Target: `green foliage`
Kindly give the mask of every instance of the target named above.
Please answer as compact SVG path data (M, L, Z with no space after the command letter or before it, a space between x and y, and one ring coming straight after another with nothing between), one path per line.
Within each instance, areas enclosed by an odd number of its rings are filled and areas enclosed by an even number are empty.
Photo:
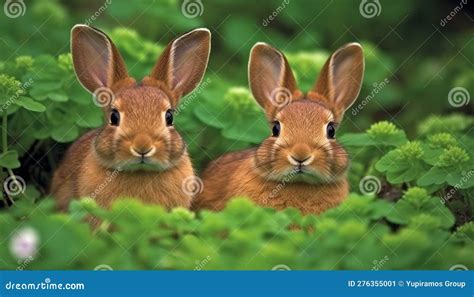
M415 187L408 190L404 195L394 206L387 215L387 220L393 223L405 225L409 223L417 224L423 224L436 226L448 229L454 225L454 217L447 207L444 206L439 198L428 195L425 189ZM419 217L422 215L430 217L426 220L425 217Z
M11 150L5 152L0 155L0 166L7 168L17 168L21 165L18 159L18 153L15 151Z
M468 18L463 24L461 13L456 18L457 26L447 26L434 33L432 15L444 15L453 8L446 4L422 5L414 1L382 1L383 12L374 19L365 19L358 13L360 1L341 1L309 0L290 4L268 25L260 25L283 2L276 0L250 7L242 1L205 1L202 15L193 19L182 15L182 1L162 0L116 1L102 9L97 1L79 1L38 0L28 4L26 15L20 18L0 18L0 107L1 125L0 176L3 180L16 174L26 181L25 191L15 196L4 193L3 207L14 199L15 205L1 209L0 239L5 243L23 227L33 227L39 234L41 246L34 261L18 263L6 244L0 246L0 267L30 269L78 268L89 269L105 263L116 269L152 268L179 269L269 269L281 263L295 269L446 269L455 264L472 265L472 252L474 200L474 144L472 104L453 108L447 95L455 87L464 87L472 94L474 72L465 59L474 55ZM203 212L196 214L178 208L168 213L157 206L144 206L132 200L118 202L109 210L101 209L88 199L73 203L69 215L55 212L52 199L45 198L52 174L65 148L85 132L103 125L103 112L76 80L69 50L70 28L77 23L88 23L107 32L123 56L130 74L138 80L147 75L168 42L183 32L201 26L210 28L213 34L211 59L206 76L198 88L182 100L176 112L176 127L185 140L198 173L213 159L227 152L255 146L272 133L267 120L248 89L247 68L249 49L258 41L267 42L284 51L302 91L310 91L330 52L347 42L359 41L363 45L365 57L365 75L359 98L347 112L337 132L338 141L346 147L351 158L350 173L351 195L342 205L319 216L303 216L293 208L280 212L257 207L244 200L237 200L221 213ZM375 176L379 183L374 193L366 194L361 185L363 177ZM99 230L92 232L84 221L90 214L104 221ZM330 30L320 30L323 23Z
M320 216L302 216L294 208L280 212L255 206L246 199L234 199L223 212L202 211L198 215L180 208L167 212L158 206L143 205L135 200L122 200L117 202L107 211L98 207L91 198L73 202L69 215L55 213L49 198L36 205L23 199L12 211L1 213L0 240L10 243L0 246L1 263L0 268L6 269L93 269L99 265L107 265L115 269L192 269L199 270L222 269L260 269L269 270L278 265L285 265L293 269L446 269L459 262L471 267L474 263L469 254L473 247L472 223L462 227L451 235L446 229L454 223L443 216L450 212L444 206L444 212L433 213L434 201L423 189L413 188L395 205L364 196L352 195L340 206ZM8 249L16 249L10 238L30 229L37 234L36 252L29 261L14 258ZM101 226L93 232L84 220L90 214L103 220ZM382 222L383 218L405 225L395 233ZM394 216L395 211L402 211L403 217ZM382 259L387 259L382 266L375 264ZM411 205L404 207L403 202Z
M391 147L400 145L405 143L407 139L404 131L399 129L392 123L386 121L382 121L374 124L364 133L348 133L344 135L339 139L344 144L348 146L364 147L368 146L379 147Z

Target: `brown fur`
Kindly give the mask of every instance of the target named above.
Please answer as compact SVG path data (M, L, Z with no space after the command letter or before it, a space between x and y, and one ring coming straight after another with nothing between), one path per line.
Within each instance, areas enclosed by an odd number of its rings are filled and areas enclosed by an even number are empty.
M222 209L231 198L237 196L245 196L262 206L272 207L279 210L289 207L296 207L306 214L311 213L318 214L341 203L348 194L349 188L346 173L349 163L347 153L335 140L327 137L326 128L329 122L339 123L345 110L355 101L360 90L364 65L362 50L359 45L351 44L336 51L328 60L314 89L305 96L298 90L291 70L283 54L267 45L259 43L252 50L249 65L249 79L252 92L256 100L264 109L270 123L277 121L281 124L281 133L276 137L268 137L258 148L239 152L229 153L212 162L203 173L204 187L203 191L193 203L195 209L207 208L217 210ZM287 103L283 105L275 104L271 97L274 89L285 89L290 96ZM291 155L298 160L305 160L301 174L295 171L298 167L291 159Z
M71 199L88 196L96 200L99 205L107 207L119 197L134 197L146 203L160 204L168 209L179 206L189 208L193 196L183 190L183 180L194 176L192 165L183 140L174 127L166 124L165 115L166 111L175 108L180 98L195 88L199 83L204 73L208 60L210 45L210 33L206 30L195 30L171 42L160 58L149 77L145 77L140 85L128 76L125 66L117 50L109 38L101 31L83 25L74 27L72 34L72 51L76 75L86 89L93 93L100 88L109 88L114 97L112 104L104 106L105 123L103 127L86 133L69 148L61 164L54 174L51 191L61 209L66 209ZM113 109L120 113L120 121L118 127L108 122ZM140 152L146 152L151 149L151 153L144 157L140 157Z
M328 185L322 184L295 183L282 181L275 181L266 179L256 172L253 158L257 150L252 149L244 152L229 153L214 161L205 171L202 176L204 181L204 190L193 203L193 207L198 209L207 208L214 210L221 210L232 197L242 196L249 197L256 203L261 206L274 208L280 210L290 207L298 208L305 214L318 214L329 208L335 207L344 199L348 192L348 183L344 178L339 181ZM219 180L214 177L219 175Z

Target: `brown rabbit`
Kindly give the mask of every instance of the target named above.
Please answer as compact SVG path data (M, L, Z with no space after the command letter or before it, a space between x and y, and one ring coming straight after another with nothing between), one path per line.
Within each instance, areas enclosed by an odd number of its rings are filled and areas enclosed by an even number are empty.
M318 80L311 91L305 95L298 90L293 74L284 55L279 51L264 43L257 43L251 50L249 65L249 78L251 90L256 100L263 108L269 121L272 133L258 148L227 154L212 162L203 174L204 190L192 204L196 208L222 209L230 198L236 196L247 196L259 205L271 207L281 210L287 207L296 207L304 213L320 213L341 203L348 194L348 183L346 173L349 163L347 154L335 139L335 131L342 119L345 110L353 104L359 94L363 77L364 67L363 51L360 45L356 43L347 44L333 53L325 64Z
M117 49L106 34L94 28L84 25L76 25L71 31L71 48L75 73L84 88L95 95L96 100L102 104L105 117L104 126L85 134L73 144L67 152L63 161L54 174L51 188L53 196L57 198L59 208L65 209L72 198L88 196L94 198L100 206L108 207L118 197L135 197L146 203L160 204L167 208L190 206L192 194L182 189L183 183L194 177L192 165L182 138L173 126L173 112L181 97L191 92L200 82L207 66L210 50L210 32L206 29L197 29L185 34L169 43L149 75L139 82L128 76L124 62Z

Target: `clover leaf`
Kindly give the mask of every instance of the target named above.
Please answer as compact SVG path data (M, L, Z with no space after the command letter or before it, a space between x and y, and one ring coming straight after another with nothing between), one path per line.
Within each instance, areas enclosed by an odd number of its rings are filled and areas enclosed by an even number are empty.
M415 141L413 142L409 142L391 151L381 158L375 165L376 169L382 172L386 172L388 181L397 184L405 182L409 182L415 180L429 170L429 165L422 159L424 152L420 142Z
M474 164L473 160L464 149L454 146L443 150L442 154L438 157L437 161L433 167L419 178L418 183L419 186L423 186L448 184L461 189L465 189L474 186L474 179L471 178L474 173Z
M383 121L374 124L364 133L349 133L342 136L338 139L342 142L341 143L347 146L364 147L369 146L392 147L398 146L407 142L407 138L405 132L399 129L393 124L387 121Z
M21 165L18 159L18 152L16 151L10 150L0 154L0 165L1 167L10 168L19 168Z
M18 97L15 101L15 104L24 108L31 111L38 112L42 112L46 110L46 107L42 104L33 100L33 99L29 97L21 96L22 97Z
M424 188L413 187L406 191L402 198L397 202L387 216L387 220L393 223L405 225L413 221L414 218L425 213L438 219L441 227L446 229L451 227L454 223L454 216L438 197L431 197Z

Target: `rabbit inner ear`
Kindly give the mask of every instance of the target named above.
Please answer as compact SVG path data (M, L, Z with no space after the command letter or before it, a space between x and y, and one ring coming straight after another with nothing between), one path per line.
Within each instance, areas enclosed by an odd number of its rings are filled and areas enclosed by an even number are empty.
M174 94L177 101L181 96L185 96L197 87L203 78L208 63L210 51L210 41L211 35L209 30L202 28L189 32L169 43L155 65L151 73L151 77L164 82ZM171 102L174 107L179 102Z
M257 43L251 50L249 65L249 82L250 88L257 102L262 106L266 113L268 118L272 120L277 111L295 99L295 93L297 93L297 86L291 69L285 57L282 53L270 46L264 43Z
M93 93L99 88L104 87L111 88L113 84L128 77L127 71L124 62L117 49L107 35L99 30L85 25L75 25L71 32L71 49L74 67L76 75L80 82L89 92Z
M364 69L364 59L362 47L357 43L352 43L342 47L332 54L325 64L322 70L319 78L313 90L315 92L321 94L325 97L323 101L334 113L337 121L341 120L344 113L354 102L358 97L362 84Z

